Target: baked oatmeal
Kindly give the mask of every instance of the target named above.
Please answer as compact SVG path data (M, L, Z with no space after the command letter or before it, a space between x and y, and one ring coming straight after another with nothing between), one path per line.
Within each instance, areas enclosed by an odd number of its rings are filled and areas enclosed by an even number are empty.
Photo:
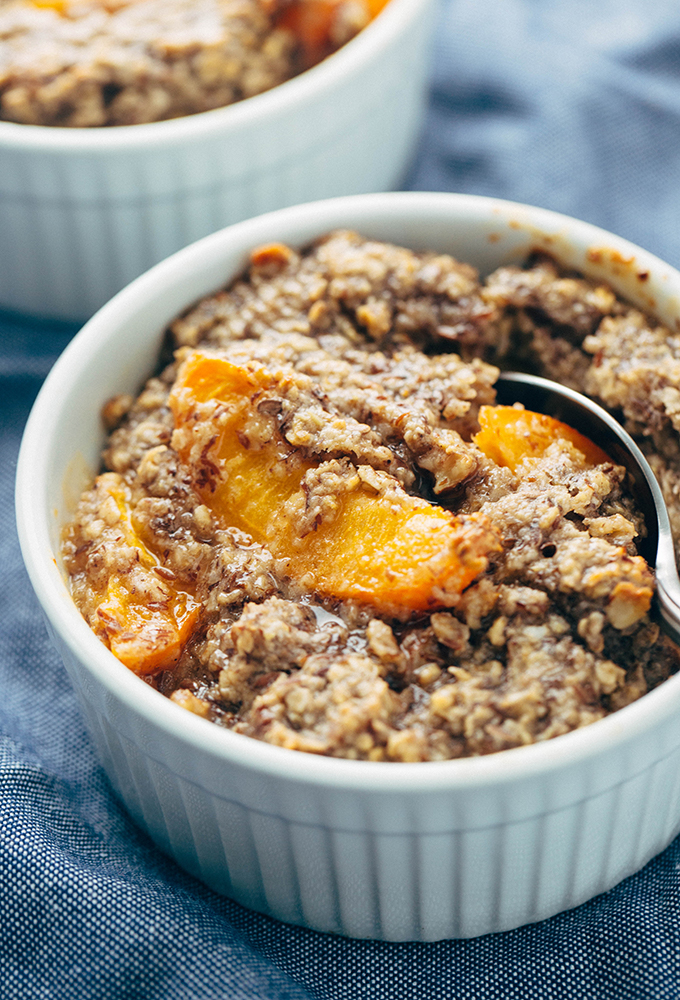
M300 253L277 243L254 250L248 272L225 290L203 300L172 324L165 360L137 397L113 398L102 414L109 429L100 476L82 498L64 536L63 553L75 602L97 635L120 660L178 705L223 727L281 746L331 756L378 761L429 761L484 754L552 738L595 721L639 698L679 668L679 651L649 616L655 576L636 549L646 527L627 490L625 471L594 443L550 416L495 403L499 367L522 366L585 390L622 415L653 458L678 522L676 406L680 381L673 337L604 287L564 270L544 254L481 279L472 267L445 254L419 253L338 230Z
M137 124L175 118L221 107L273 88L326 57L356 35L384 5L387 0L0 0L0 118L20 123L47 126L93 127Z

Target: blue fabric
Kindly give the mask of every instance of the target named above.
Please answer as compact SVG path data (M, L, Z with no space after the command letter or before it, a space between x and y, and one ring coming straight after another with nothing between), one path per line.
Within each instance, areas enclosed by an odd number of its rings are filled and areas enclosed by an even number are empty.
M13 521L13 475L21 431L38 386L75 329L4 315L0 319L0 685L0 998L67 998L189 998L426 1000L667 999L680 997L680 838L642 871L607 894L544 923L471 941L395 945L345 940L279 924L212 894L160 854L117 804L92 751L61 663L51 648L21 562ZM426 129L407 186L496 195L564 211L622 234L678 266L680 255L680 6L671 0L442 0Z

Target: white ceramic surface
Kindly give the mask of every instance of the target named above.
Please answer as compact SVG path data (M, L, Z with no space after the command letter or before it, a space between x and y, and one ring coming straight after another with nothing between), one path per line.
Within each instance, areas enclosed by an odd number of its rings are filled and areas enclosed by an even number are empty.
M270 91L225 108L166 122L112 128L78 129L30 126L0 121L0 307L38 315L78 320L87 318L132 279L182 247L218 229L255 215L306 200L392 189L402 182L421 123L426 83L427 57L435 0L391 0L379 16L353 40L321 64Z
M479 758L420 764L374 763L324 758L275 747L221 729L175 706L123 667L95 637L74 607L58 566L59 530L87 473L95 468L102 438L98 414L102 404L113 392L136 391L151 368L166 324L182 309L240 272L253 245L274 239L302 245L333 227L350 226L372 237L453 253L486 271L539 245L554 251L567 263L609 281L621 292L677 329L680 274L651 255L610 234L559 215L506 202L449 194L387 194L339 199L291 208L229 228L185 249L138 279L92 318L58 361L39 395L26 428L17 475L17 519L24 558L53 637L62 654L107 774L131 813L164 851L213 888L274 917L326 931L395 941L474 936L542 919L609 889L665 847L680 829L680 674L633 704L586 728L544 743Z

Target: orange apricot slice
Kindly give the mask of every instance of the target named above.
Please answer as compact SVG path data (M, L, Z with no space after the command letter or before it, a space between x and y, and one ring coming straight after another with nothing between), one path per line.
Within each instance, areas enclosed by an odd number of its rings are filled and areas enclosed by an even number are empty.
M473 441L482 452L499 466L508 467L514 473L525 460L540 458L555 440L565 440L575 446L584 456L586 463L593 465L611 462L611 458L591 440L570 426L548 415L510 406L481 406L479 412L480 432L473 437Z
M487 567L489 554L500 549L499 537L486 517L478 514L462 517L405 493L395 479L366 467L344 466L350 473L330 499L331 516L320 519L301 534L299 520L308 510L309 481L323 463L307 459L286 442L279 429L275 414L295 378L258 367L241 367L221 358L196 352L185 361L169 399L176 423L173 445L191 472L196 490L223 525L241 528L257 541L267 545L289 576L310 591L335 598L360 600L379 610L422 611L455 603L462 591Z
M300 47L305 67L311 67L330 54L338 46L333 44L333 35L334 23L339 9L346 0L293 0L285 5L276 25L289 29L294 34ZM370 19L376 18L389 0L363 0L364 10Z
M40 8L51 8L55 10L60 14L64 14L69 4L70 0L30 0L31 5Z
M175 665L197 621L200 605L191 594L175 587L168 581L159 577L154 569L162 564L142 541L134 528L127 489L116 474L104 474L97 479L97 486L114 499L120 514L119 525L125 544L135 549L136 562L129 572L114 572L108 579L106 589L96 610L95 630L123 664L139 675L150 675Z

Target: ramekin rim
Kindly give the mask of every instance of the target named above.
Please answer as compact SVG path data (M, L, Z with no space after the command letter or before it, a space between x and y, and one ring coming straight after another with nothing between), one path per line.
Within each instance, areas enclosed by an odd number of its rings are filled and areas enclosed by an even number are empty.
M178 708L124 667L96 637L71 601L64 617L63 594L66 590L49 545L48 511L32 510L29 486L29 464L42 455L46 473L49 440L43 429L43 413L53 412L51 399L60 385L61 372L69 372L80 351L90 357L107 331L115 328L117 314L146 297L148 287L186 267L186 261L210 256L212 246L259 227L276 218L323 214L329 206L351 210L366 206L391 214L400 207L405 220L424 206L458 205L498 213L499 221L511 225L509 216L528 215L536 232L568 229L570 237L581 232L579 243L611 246L623 254L631 254L647 269L676 284L680 294L680 272L641 247L589 223L534 206L481 196L440 192L396 192L377 195L355 195L300 205L259 216L215 233L177 252L123 289L86 324L62 354L41 389L27 422L17 466L16 508L17 524L25 564L43 610L63 639L104 686L147 723L172 734L205 753L261 771L317 785L411 791L493 784L556 770L570 762L589 757L622 744L634 734L643 732L680 709L680 672L632 704L592 724L550 740L492 754L444 761L407 763L355 761L314 755L275 746L225 730Z
M104 155L114 150L161 147L182 141L238 129L243 126L258 126L262 120L274 117L290 107L303 104L334 88L339 80L352 75L357 67L366 63L389 44L416 15L418 10L433 4L435 0L389 0L384 9L356 36L320 63L290 79L264 92L223 107L167 120L126 126L79 128L34 125L0 120L0 147L56 154L77 154Z

